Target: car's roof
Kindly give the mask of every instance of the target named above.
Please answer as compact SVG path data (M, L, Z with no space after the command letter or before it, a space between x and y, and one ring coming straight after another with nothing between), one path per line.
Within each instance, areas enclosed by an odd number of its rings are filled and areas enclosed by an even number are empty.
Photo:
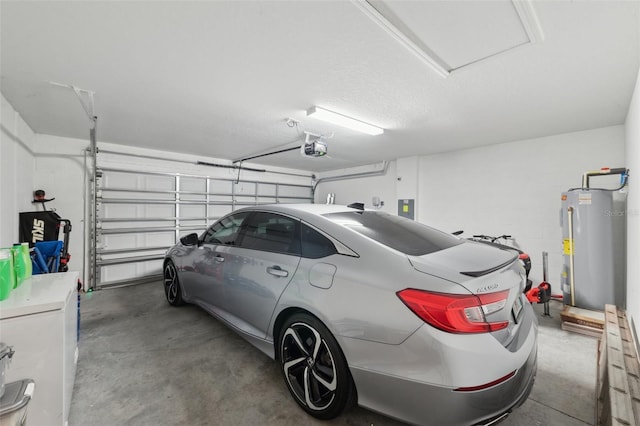
M267 205L261 205L249 207L250 210L267 210L295 215L303 214L318 215L323 215L329 213L351 212L359 210L342 205L328 204L271 204Z

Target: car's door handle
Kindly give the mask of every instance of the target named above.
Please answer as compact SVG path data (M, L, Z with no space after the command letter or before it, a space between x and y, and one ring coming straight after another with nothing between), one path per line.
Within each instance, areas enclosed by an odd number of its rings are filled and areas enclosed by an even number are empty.
M287 277L288 275L288 271L284 270L280 267L276 265L267 268L268 273L277 277Z
M215 257L214 256L215 261L219 263L220 263L224 262L225 258L219 255Z

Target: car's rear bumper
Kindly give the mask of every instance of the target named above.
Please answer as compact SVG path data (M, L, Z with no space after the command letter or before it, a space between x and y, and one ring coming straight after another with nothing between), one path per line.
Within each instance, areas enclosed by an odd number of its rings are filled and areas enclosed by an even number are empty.
M525 368L529 374L529 379L524 381L525 386L515 403L508 409L497 415L483 420L475 424L474 426L488 426L497 424L506 418L511 411L521 405L526 401L530 394L534 384L535 377L537 370L537 352L531 355L534 356L532 365L528 362Z
M352 375L359 391L359 404L370 409L412 424L427 425L484 425L495 424L495 420L502 420L502 416L523 403L527 398L533 385L537 367L537 351L534 350L524 365L517 371L515 375L505 382L490 388L473 392L458 392L450 389L413 381L409 379L389 376L383 377L378 373L352 368ZM365 393L369 396L363 399L361 389L370 389Z
M501 346L495 347L494 341L478 336L468 338L469 344L456 344L466 341L454 335L447 345L435 345L426 331L418 332L401 345L384 345L388 348L370 347L369 357L359 365L350 362L351 373L357 388L359 405L409 423L423 425L473 425L492 424L526 400L533 385L537 369L537 325L532 322L519 350L512 352ZM514 375L503 382L481 390L471 391L455 391L457 387L478 385L491 382L514 371ZM356 345L346 345L345 355L351 360L354 355L364 355ZM394 361L383 363L375 361L385 359Z

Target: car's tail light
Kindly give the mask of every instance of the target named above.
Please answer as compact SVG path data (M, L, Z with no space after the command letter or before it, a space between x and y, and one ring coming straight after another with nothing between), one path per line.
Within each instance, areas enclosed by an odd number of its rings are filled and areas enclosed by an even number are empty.
M397 293L398 297L419 317L434 327L450 333L479 333L496 331L508 327L509 321L488 322L485 317L504 308L509 294L509 290L478 295L466 295L432 292L414 289L406 289Z

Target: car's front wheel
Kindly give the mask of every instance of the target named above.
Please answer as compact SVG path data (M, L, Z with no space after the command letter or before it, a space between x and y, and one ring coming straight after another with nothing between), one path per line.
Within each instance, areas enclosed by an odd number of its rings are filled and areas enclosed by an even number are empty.
M309 414L320 419L331 419L339 415L346 407L355 401L355 390L346 361L335 339L324 325L313 316L301 313L293 315L284 323L279 336L279 354L281 369L287 386L297 403Z
M165 265L164 270L164 285L165 293L168 303L174 306L179 306L183 304L182 294L178 276L176 267L172 261L168 261Z

